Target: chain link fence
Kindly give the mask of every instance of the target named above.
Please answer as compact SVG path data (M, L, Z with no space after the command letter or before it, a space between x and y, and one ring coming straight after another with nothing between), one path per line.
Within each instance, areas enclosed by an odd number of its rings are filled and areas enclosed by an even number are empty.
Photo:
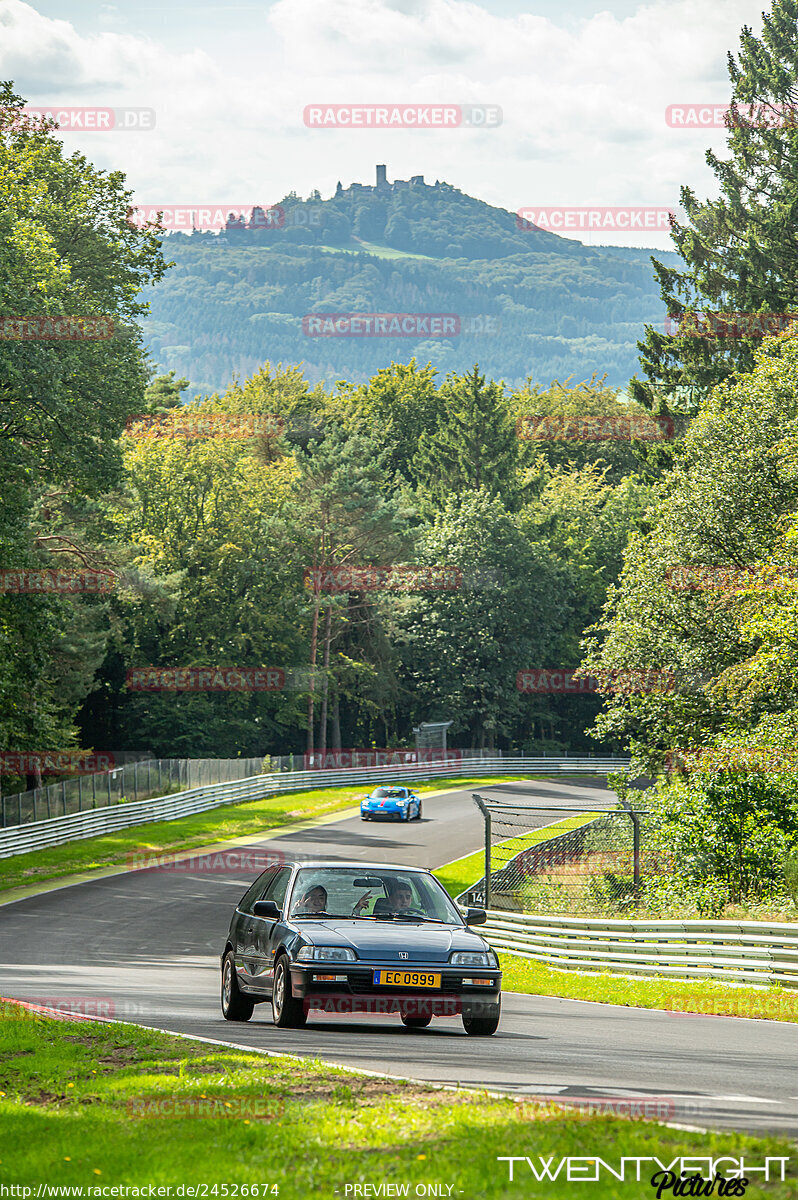
M628 914L638 901L646 878L665 869L656 854L647 847L645 811L628 808L597 808L532 805L509 805L475 795L474 799L485 820L484 866L482 878L459 897L460 902L516 912L601 916Z
M76 777L21 793L3 796L0 805L0 821L3 828L128 802L158 797L206 785L229 782L252 777L261 773L263 758L237 758L231 759L152 759L131 762L106 772Z

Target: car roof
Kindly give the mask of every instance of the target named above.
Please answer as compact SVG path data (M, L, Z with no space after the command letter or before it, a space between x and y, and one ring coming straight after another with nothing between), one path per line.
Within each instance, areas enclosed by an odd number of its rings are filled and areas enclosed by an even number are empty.
M395 871L409 873L417 873L430 874L429 869L404 864L382 863L365 863L361 861L333 860L324 859L310 860L297 859L293 860L287 859L285 865L293 865L310 868L356 868L363 873L386 871Z

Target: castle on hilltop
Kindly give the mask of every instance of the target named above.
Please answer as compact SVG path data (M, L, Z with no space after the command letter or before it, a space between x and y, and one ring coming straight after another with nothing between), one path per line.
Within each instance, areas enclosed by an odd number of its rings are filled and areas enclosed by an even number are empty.
M376 185L367 185L359 183L352 183L348 188L344 189L339 179L334 198L346 197L351 198L359 194L379 192L395 191L411 187L431 186L425 184L423 175L412 176L409 180L397 180L392 183L387 181L387 169L385 164L377 164L376 169ZM439 186L437 179L435 186Z

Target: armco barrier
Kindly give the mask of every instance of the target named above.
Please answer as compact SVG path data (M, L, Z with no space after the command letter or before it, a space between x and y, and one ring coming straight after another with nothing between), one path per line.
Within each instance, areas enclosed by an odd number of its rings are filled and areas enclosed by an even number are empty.
M614 920L520 914L490 909L488 921L480 930L495 949L542 962L556 969L684 979L707 979L765 985L798 986L798 924L713 920Z
M0 859L71 841L83 839L150 822L168 820L226 805L309 788L357 786L399 779L427 779L462 774L464 769L481 775L606 773L629 768L629 760L617 758L565 758L508 758L410 766L306 771L255 776L248 779L197 788L160 798L122 804L0 829Z

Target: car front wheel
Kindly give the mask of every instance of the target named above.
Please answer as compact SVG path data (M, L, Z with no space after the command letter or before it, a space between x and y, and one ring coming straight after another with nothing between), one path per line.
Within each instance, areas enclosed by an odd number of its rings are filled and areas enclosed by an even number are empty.
M500 1005L493 1016L478 1017L464 1013L462 1018L465 1031L468 1035L475 1036L489 1036L495 1033L499 1023L500 1017Z
M272 998L273 1017L275 1025L282 1028L300 1028L304 1026L307 1018L302 1001L293 997L291 989L290 973L286 956L282 954L275 964Z
M254 1009L254 1003L239 990L232 951L228 951L224 958L222 969L221 996L221 1005L224 1018L229 1021L248 1021L252 1016Z

